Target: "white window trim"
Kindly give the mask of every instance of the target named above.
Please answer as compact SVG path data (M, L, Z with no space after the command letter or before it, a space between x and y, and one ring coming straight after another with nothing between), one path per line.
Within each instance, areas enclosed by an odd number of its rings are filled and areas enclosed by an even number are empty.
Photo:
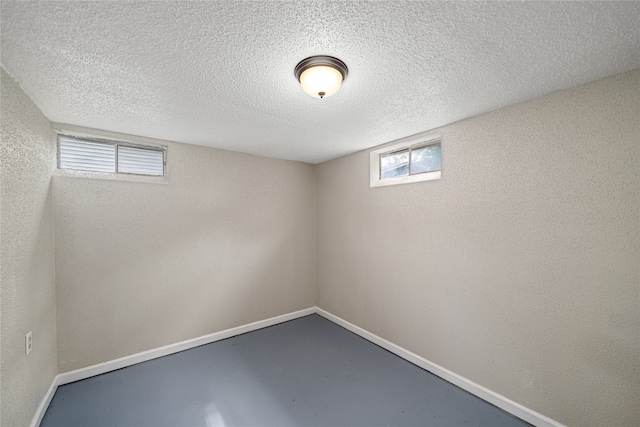
M61 167L60 148L61 139L66 139L81 142L85 142L109 145L115 147L115 156L116 172L102 172L102 173L134 175L142 176L161 177L166 176L167 148L166 146L146 144L128 142L128 141L117 140L95 137L81 137L64 134L58 134L57 149L58 156L57 165L58 169L64 170L83 170L81 169L67 169ZM163 175L152 175L137 173L122 172L117 170L118 160L118 146L151 150L161 152L163 156ZM86 172L96 172L98 171L84 170Z
M169 145L167 141L135 136L60 123L52 123L53 130L57 135L56 145L59 145L59 137L62 136L86 140L97 140L109 143L119 143L122 145L127 145L160 149L164 150L164 175L162 176L104 172L66 169L59 169L59 147L56 146L57 165L53 174L54 176L117 181L157 184L168 184L170 171L169 165L167 161Z
M380 179L380 159L382 155L407 148L418 148L422 146L439 143L443 143L439 133L422 133L392 142L380 148L370 152L370 188L410 183L441 179L441 170L393 178Z

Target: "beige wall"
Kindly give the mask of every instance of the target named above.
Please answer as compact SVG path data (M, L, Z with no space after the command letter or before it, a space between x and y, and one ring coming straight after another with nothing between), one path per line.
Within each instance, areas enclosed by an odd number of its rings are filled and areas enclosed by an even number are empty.
M317 167L317 305L322 308L515 401L563 423L585 426L636 425L640 416L640 317L640 69L440 128L443 141L443 175L442 180L380 188L369 188L369 151L331 160Z
M58 324L58 369L64 372L305 308L315 306L315 169L311 164L273 159L183 144L168 144L168 184L111 181L62 176L54 176L55 247Z
M1 220L1 425L27 425L55 374L312 306L320 307L532 409L569 425L634 425L639 417L640 395L640 69L438 129L443 138L443 179L436 181L369 189L368 150L315 166L169 142L169 175L165 184L78 178L57 173L50 185L55 165L55 140L50 123L2 69ZM24 334L33 330L34 351L24 357ZM54 285L54 225L55 229L55 290Z
M53 242L53 222L51 188L51 174L56 162L55 137L49 122L13 79L0 67L1 81L0 206L0 323L0 385L1 389L0 426L25 426L29 424L37 408L56 374L56 329ZM30 330L33 338L33 349L29 356L25 356L25 336Z

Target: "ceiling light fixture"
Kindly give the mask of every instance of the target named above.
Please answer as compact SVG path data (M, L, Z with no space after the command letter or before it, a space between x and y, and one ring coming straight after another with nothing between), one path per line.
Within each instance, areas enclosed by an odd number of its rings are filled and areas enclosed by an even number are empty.
M308 95L318 98L326 98L336 93L339 89L343 80L347 77L348 69L344 62L334 57L328 56L313 56L303 60L296 65L294 72L303 89Z

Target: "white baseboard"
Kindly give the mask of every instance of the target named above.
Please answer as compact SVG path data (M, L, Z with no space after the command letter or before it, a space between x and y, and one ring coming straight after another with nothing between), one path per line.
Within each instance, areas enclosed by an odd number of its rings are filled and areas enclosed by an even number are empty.
M316 306L316 313L375 344L418 366L451 383L533 425L541 427L565 427L564 425L511 400L451 371L419 356L401 347L324 310Z
M480 385L382 338L322 309L317 307L313 307L274 317L192 339L165 346L57 375L39 406L31 422L31 427L38 427L51 401L58 386L84 379L143 362L214 342L316 313L379 346L490 403L536 426L545 427L565 427L564 425L513 401Z
M255 322L188 340L161 347L113 360L68 372L59 374L60 379L58 385L62 385L91 377L146 361L161 357L242 334L267 327L315 313L315 307L312 307L298 311Z
M211 343L242 334L316 313L315 306L301 310L285 314L233 328L173 344L156 348L117 359L75 370L59 374L54 379L45 397L39 406L31 424L32 427L38 427L58 386L81 380L143 362L179 352L192 348Z
M38 407L31 422L30 427L37 427L39 426L46 411L50 403L57 388L58 384L57 382L59 375L56 375L53 380L49 388Z

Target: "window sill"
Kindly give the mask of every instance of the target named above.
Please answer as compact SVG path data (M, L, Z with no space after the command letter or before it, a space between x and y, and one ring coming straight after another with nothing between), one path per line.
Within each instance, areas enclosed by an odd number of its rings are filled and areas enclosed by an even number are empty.
M74 170L64 169L58 169L56 168L53 173L53 176L69 177L89 179L93 179L130 182L157 184L168 184L168 176L153 176L118 173L99 172L91 171Z
M376 177L371 179L370 186L371 188L376 187L388 186L402 184L434 180L441 179L441 171L432 171L434 172L429 172L406 176L395 178L380 179Z

